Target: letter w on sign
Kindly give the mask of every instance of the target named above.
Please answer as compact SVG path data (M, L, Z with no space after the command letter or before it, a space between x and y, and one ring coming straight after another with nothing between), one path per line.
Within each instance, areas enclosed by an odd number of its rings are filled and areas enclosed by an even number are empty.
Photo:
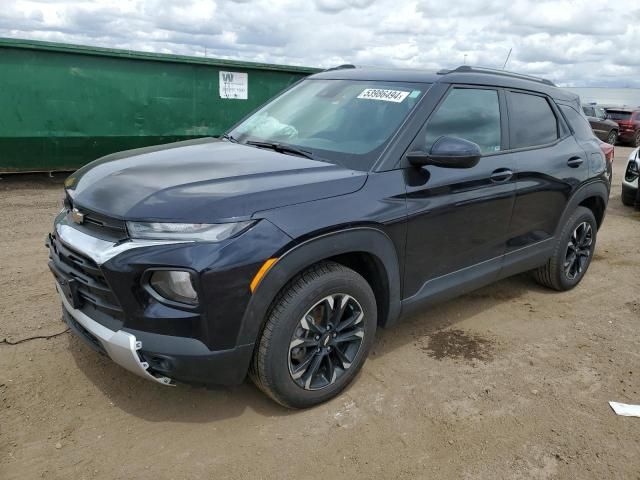
M235 99L244 100L248 99L248 74L240 72L233 72L219 71L219 92L220 98L229 99Z

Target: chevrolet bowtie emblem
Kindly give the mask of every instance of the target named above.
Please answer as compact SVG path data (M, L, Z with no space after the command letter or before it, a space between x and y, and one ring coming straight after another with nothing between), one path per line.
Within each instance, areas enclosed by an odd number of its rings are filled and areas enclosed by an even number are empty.
M84 222L84 214L80 212L77 208L73 208L71 214L71 218L74 223L81 224Z

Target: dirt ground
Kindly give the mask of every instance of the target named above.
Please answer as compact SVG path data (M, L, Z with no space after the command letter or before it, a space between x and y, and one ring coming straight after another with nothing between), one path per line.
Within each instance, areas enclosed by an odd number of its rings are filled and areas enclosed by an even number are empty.
M580 287L562 295L543 289L523 274L441 305L380 334L373 353L353 385L337 399L308 411L288 411L274 404L248 382L238 387L212 390L183 386L168 388L142 380L95 353L69 333L8 345L27 337L56 334L64 329L43 242L62 200L61 178L25 177L0 179L0 341L0 397L0 479L137 479L288 478L565 479L640 479L640 418L617 417L607 404L608 400L640 404L640 212L621 206L620 187L624 162L631 149L618 147L611 200L590 270Z

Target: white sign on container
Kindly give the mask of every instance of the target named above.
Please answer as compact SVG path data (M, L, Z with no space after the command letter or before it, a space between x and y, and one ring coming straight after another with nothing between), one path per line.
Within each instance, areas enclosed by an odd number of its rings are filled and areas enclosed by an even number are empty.
M230 99L237 99L244 100L248 99L248 73L231 72L221 71L219 73L219 93L221 98Z

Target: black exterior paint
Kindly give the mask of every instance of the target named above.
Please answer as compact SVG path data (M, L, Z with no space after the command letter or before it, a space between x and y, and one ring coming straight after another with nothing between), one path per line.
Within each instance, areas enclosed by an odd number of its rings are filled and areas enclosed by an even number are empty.
M238 237L218 243L197 243L157 246L127 251L102 265L102 271L126 314L121 327L143 341L145 358L157 358L151 367L177 380L201 383L238 383L244 378L263 320L274 297L293 276L316 261L349 253L367 254L375 264L383 294L378 298L381 324L386 325L424 305L468 291L498 279L541 265L550 255L555 235L563 220L577 204L594 197L606 207L609 191L604 158L595 139L578 143L555 103L571 104L580 110L579 97L543 83L500 75L455 72L443 76L401 71L352 69L323 72L310 78L368 79L425 83L428 92L367 173L325 163L214 139L125 152L100 159L75 173L68 189L74 206L116 219L213 223L231 219L255 219L255 225ZM484 156L474 168L411 167L404 156L427 119L452 87L482 86L498 90L502 120L502 151ZM508 90L533 91L548 98L557 117L560 139L552 144L513 151L509 141ZM149 270L160 268L188 269L197 273L198 307L178 307L159 302L144 287ZM261 265L269 258L279 258L252 295L248 286Z

